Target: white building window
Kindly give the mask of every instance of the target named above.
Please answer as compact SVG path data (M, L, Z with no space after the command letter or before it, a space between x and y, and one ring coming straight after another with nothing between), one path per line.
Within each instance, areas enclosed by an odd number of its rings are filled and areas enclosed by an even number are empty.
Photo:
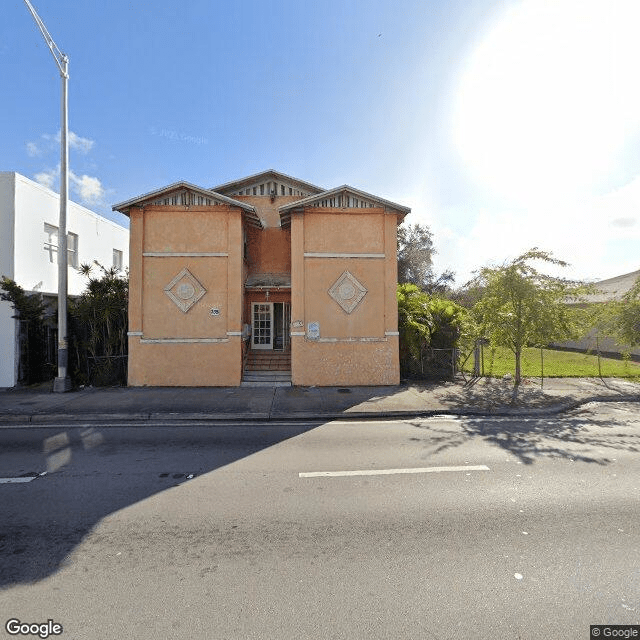
M113 267L118 270L121 271L123 267L123 251L113 248Z
M70 232L67 235L67 246L68 266L78 268L78 235Z
M44 222L44 230L45 236L44 245L44 249L48 254L50 263L58 263L58 227ZM67 232L67 255L68 265L77 268L78 266L78 235L70 232Z
M52 263L57 263L58 241L58 228L50 224L44 223L44 231L45 235L44 248L49 256L49 261Z

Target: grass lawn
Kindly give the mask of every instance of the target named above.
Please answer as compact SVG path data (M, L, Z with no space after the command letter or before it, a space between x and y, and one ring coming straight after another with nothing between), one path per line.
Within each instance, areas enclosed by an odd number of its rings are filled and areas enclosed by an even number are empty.
M573 352L543 349L544 377L599 377L599 372L597 355ZM484 376L500 377L508 373L513 375L515 371L515 359L513 353L508 349L499 347L494 350L489 346L485 345L483 351ZM640 378L640 363L636 362L600 357L600 370L603 377ZM523 377L541 377L541 356L540 349L534 348L527 348L523 350L521 361L521 372ZM473 372L473 355L471 355L464 366L464 371Z

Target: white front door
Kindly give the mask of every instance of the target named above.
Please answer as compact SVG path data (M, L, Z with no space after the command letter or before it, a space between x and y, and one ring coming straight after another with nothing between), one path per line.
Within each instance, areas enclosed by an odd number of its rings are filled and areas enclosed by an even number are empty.
M273 349L273 303L252 303L252 349Z

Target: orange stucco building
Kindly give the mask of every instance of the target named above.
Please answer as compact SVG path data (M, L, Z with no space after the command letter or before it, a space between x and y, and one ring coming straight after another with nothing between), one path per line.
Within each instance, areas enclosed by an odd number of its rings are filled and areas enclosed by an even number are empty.
M399 365L396 289L397 274L396 247L397 226L410 209L345 185L327 190L275 171L268 171L207 189L183 181L113 206L130 217L129 385L135 386L237 386L241 384L348 385L390 385L399 383Z

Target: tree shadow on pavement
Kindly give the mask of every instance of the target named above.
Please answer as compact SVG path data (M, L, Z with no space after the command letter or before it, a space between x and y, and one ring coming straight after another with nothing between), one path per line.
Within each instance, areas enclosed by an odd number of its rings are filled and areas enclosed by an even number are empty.
M537 381L525 379L518 385L500 379L486 378L475 378L451 392L442 394L438 397L446 405L476 408L485 411L519 408L531 410L541 409L562 404L562 399L555 395L547 394Z
M35 476L32 482L0 484L0 589L41 580L55 573L63 567L74 550L102 520L118 511L314 429L323 422L284 425L248 426L153 427L72 427L56 429L0 429L0 476L5 476L8 463L33 466L20 476ZM26 470L15 467L14 474Z
M473 439L480 439L513 455L521 462L528 465L535 463L536 459L547 457L607 465L613 460L602 452L608 452L615 458L615 451L640 452L640 433L634 433L617 424L613 424L610 418L580 415L580 411L570 415L543 418L519 417L463 417L457 418L451 428L437 426L427 421L412 421L411 425L425 432L425 436L411 440L422 441L427 447L431 456L463 445Z

